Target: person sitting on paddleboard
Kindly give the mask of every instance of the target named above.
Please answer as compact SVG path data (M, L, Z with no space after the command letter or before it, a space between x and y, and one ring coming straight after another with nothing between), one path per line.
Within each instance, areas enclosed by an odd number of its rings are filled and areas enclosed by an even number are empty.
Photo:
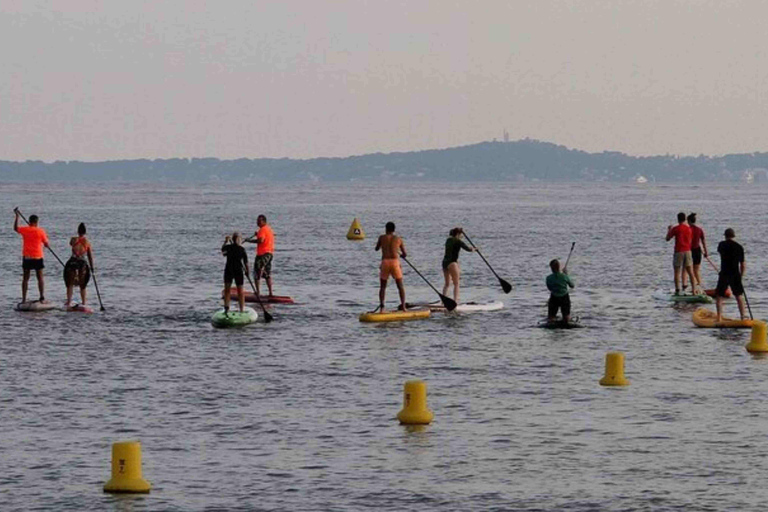
M234 232L231 237L226 235L224 244L221 249L222 255L226 257L226 264L224 272L224 307L225 313L228 313L230 305L230 296L232 281L234 280L237 290L239 311L243 313L245 300L243 289L244 279L244 273L248 276L248 267L247 252L241 245L241 237L238 232Z
M460 277L460 268L458 262L459 254L461 249L471 252L475 251L460 239L463 234L462 227L456 227L450 230L449 235L445 243L445 253L442 262L442 267L444 279L443 295L447 295L448 290L451 280L453 283L453 299L457 304L459 303Z
M570 320L571 303L569 293L569 287L573 289L575 285L567 273L567 268L564 267L561 273L559 260L554 259L550 262L550 266L552 273L546 279L546 286L551 293L548 303L548 322L555 322L559 310L561 311L564 323L568 324Z
M377 251L381 250L382 254L382 258L380 266L380 291L379 293L380 305L377 311L384 312L384 308L387 284L390 276L394 278L397 286L401 303L400 308L403 312L407 310L406 305L405 292L403 282L403 275L399 260L400 255L404 258L407 256L403 240L395 234L395 224L392 222L387 222L385 229L385 234L381 235L378 239L375 249Z
M702 228L696 224L696 213L691 213L686 217L692 233L691 248L693 274L696 279L696 285L701 289L702 284L700 272L702 257L708 257L708 252L704 232ZM686 281L687 273L682 273L682 289L685 290L687 285Z
M683 268L688 275L692 284L692 293L696 295L695 282L692 266L693 262L691 252L692 232L690 227L686 222L686 213L680 212L677 217L678 221L678 226L668 226L666 241L675 238L674 256L673 260L675 291L675 295L680 295L680 288L681 272Z
M746 318L745 313L744 290L742 280L744 274L746 270L746 266L743 246L734 240L735 234L733 229L729 228L724 231L725 240L720 242L717 250L721 258L721 264L716 291L716 303L717 313L716 322L722 322L722 307L723 299L729 286L733 294L736 298L740 314L742 321Z
M74 285L78 284L80 289L81 301L82 306L86 306L86 287L91 277L90 271L94 266L91 246L86 237L86 227L84 223L80 223L77 230L78 236L71 238L69 242L72 250L71 256L65 265L63 274L67 292L66 307L72 306L72 298Z
M260 295L260 282L262 278L266 280L268 288L269 298L273 296L272 280L271 275L274 246L274 234L272 228L267 222L266 216L262 214L257 217L257 226L260 228L255 232L253 236L244 241L257 244L256 254L254 264L254 273L256 292Z
M14 209L15 217L14 226L14 230L22 236L23 240L23 257L22 266L23 270L22 291L22 303L27 302L27 297L28 283L31 270L35 270L38 284L40 302L45 302L44 291L44 278L43 274L44 262L43 246L50 248L48 238L46 232L38 226L39 219L37 215L30 215L29 220L29 226L18 226L20 214L18 209Z

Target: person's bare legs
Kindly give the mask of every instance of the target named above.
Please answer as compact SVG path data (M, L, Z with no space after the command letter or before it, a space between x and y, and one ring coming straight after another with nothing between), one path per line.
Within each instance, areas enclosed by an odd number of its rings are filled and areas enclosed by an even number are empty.
M688 276L690 280L691 286L691 292L694 296L696 293L696 284L695 286L696 281L694 277L692 266L686 266L685 268L685 272Z
M448 271L451 279L453 283L453 290L454 300L458 305L459 301L460 285L459 286L460 274L460 269L457 262L452 262L448 267Z
M225 313L228 313L230 305L230 298L231 282L229 283L225 282L224 295L224 305Z
M443 268L444 284L442 291L442 294L447 296L448 291L450 284L450 273L448 269L448 268L444 269Z
M82 285L80 288L81 303L84 307L86 305L87 291L86 285Z
M696 279L696 285L701 288L701 280L700 269L701 265L693 265L693 273Z
M406 305L405 291L404 289L402 277L401 279L396 279L396 283L398 290L401 303L402 312L407 310Z
M266 279L267 284L268 288L269 297L273 297L272 279L270 274Z
M716 298L716 323L718 324L722 322L722 310L723 298L718 295Z
M739 309L740 317L742 320L746 319L744 294L743 296L743 294L736 297L737 301L738 309Z
M381 279L380 280L380 288L379 295L380 303L379 310L380 312L384 312L385 297L386 295L387 280Z
M679 293L681 289L680 286L680 278L682 267L674 267L674 273L675 293Z
M241 285L237 287L238 301L239 311L242 312L244 311L244 306L245 302L244 297L243 286Z
M44 280L43 269L37 269L36 271L36 275L38 283L38 287L40 300L41 302L45 300L44 297Z
M30 270L28 269L24 269L23 271L22 290L22 302L26 302L27 300L28 283L30 275Z

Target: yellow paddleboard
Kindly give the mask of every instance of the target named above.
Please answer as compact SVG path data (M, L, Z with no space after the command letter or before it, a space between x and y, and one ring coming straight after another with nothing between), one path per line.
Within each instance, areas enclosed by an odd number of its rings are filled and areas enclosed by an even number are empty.
M704 328L751 328L755 320L739 320L723 317L721 322L716 322L716 312L703 308L697 308L692 315L693 322L696 326Z
M402 321L424 319L429 317L431 313L429 309L417 309L419 310L397 311L390 311L382 313L378 312L368 313L364 313L359 316L360 322L385 322Z

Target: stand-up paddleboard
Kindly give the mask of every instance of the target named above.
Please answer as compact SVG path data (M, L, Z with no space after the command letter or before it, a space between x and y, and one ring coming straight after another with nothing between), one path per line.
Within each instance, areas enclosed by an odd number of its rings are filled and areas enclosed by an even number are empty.
M364 313L359 316L359 322L383 322L404 321L424 319L429 317L432 312L428 309L414 309L416 310L401 311L373 312Z
M653 298L659 300L678 303L704 303L709 304L713 303L713 299L709 296L703 293L695 295L685 294L676 295L662 290L660 290L653 293Z
M566 329L581 328L584 326L579 323L579 317L572 317L568 322L564 322L562 318L558 318L554 321L550 321L546 319L538 323L537 327L541 328L550 329Z
M462 313L473 312L496 311L503 309L504 305L502 301L495 301L484 303L471 302L459 304L457 306L453 311L456 312L464 312ZM409 308L426 308L433 312L444 312L448 309L439 301L422 304L405 304Z
M260 296L262 304L295 304L294 300L289 296L282 296L276 295L270 296L261 294ZM258 299L255 293L244 291L244 302L257 303ZM230 294L231 300L237 301L237 288L231 288ZM223 291L222 296L223 298Z
M703 308L697 308L694 312L692 316L693 323L698 327L707 328L750 328L754 325L754 320L747 319L743 320L732 319L723 316L721 322L716 322L716 312Z
M94 310L88 306L77 303L75 303L66 307L66 312L77 312L89 314L94 312Z
M15 307L15 311L35 312L46 311L57 308L54 303L47 301L43 302L39 301L30 301L18 303Z
M253 308L245 307L242 313L236 307L225 314L223 309L215 313L212 317L211 322L214 327L225 328L242 326L247 325L256 321L258 317L257 313Z

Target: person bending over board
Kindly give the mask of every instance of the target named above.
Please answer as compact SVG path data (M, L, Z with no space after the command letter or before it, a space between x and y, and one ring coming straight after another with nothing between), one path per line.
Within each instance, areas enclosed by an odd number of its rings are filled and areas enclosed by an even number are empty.
M460 276L460 268L458 262L459 254L461 249L474 253L474 249L466 245L461 239L463 232L462 227L456 227L450 230L448 238L445 243L445 253L442 262L442 267L444 278L444 286L442 291L443 295L447 295L451 280L453 284L453 298L456 303L459 304Z
M65 265L63 274L67 292L66 306L70 307L72 304L73 289L75 284L79 285L82 306L86 305L86 288L91 276L91 269L94 268L94 263L91 246L86 236L86 227L84 223L80 223L77 230L78 236L71 238L69 243L72 249L71 256Z
M692 284L692 294L696 294L695 281L692 267L693 263L691 251L692 233L690 226L686 222L686 213L680 212L677 217L678 221L678 226L668 226L666 242L674 238L675 242L673 262L675 290L675 295L680 295L680 290L681 272L684 270L688 275Z
M569 287L573 289L575 285L567 273L567 268L565 267L560 272L560 263L556 258L550 261L550 266L552 273L546 279L546 286L551 293L548 303L548 322L555 322L559 310L561 311L563 323L568 324L570 320L570 315L571 305L569 293Z
M403 284L403 275L399 260L399 256L407 257L403 240L395 234L395 224L392 222L387 222L385 229L386 233L378 238L375 250L382 252L382 258L380 268L380 290L379 294L380 304L376 311L384 312L386 289L389 277L393 277L397 286L401 303L401 311L407 311L406 305L405 292Z
M234 232L231 237L226 235L224 244L221 249L222 255L227 258L224 274L224 306L225 314L229 313L230 301L230 293L233 279L237 288L239 312L243 312L244 308L244 295L243 291L244 275L248 275L248 269L247 252L241 245L241 238L239 232Z
M736 297L741 319L745 319L744 291L742 280L744 274L746 270L746 266L743 246L734 240L735 234L733 229L729 228L724 231L725 240L720 242L717 250L721 258L721 264L716 291L716 303L717 313L716 322L722 322L722 305L723 299L726 295L726 291L730 285L733 295Z
M43 246L50 248L48 238L46 232L38 226L39 219L37 215L30 215L29 220L29 226L18 226L20 214L18 210L14 209L15 217L14 226L14 230L22 236L23 240L23 257L22 266L23 270L22 289L22 303L27 302L27 296L28 284L31 270L35 270L38 284L40 302L45 302L44 291L44 278L43 274L44 262Z
M708 257L708 252L706 244L705 235L703 230L700 226L696 225L696 213L691 213L686 217L692 233L691 249L692 259L692 266L693 274L696 279L696 285L701 289L702 284L700 272L702 257ZM687 286L686 279L688 273L682 273L682 289L685 290Z
M244 241L257 244L256 253L254 264L254 272L255 284L257 295L260 295L260 282L262 278L265 279L268 287L269 296L273 297L273 291L271 273L274 248L274 234L272 228L267 222L266 216L262 214L257 217L257 226L260 228L255 232L253 236Z

